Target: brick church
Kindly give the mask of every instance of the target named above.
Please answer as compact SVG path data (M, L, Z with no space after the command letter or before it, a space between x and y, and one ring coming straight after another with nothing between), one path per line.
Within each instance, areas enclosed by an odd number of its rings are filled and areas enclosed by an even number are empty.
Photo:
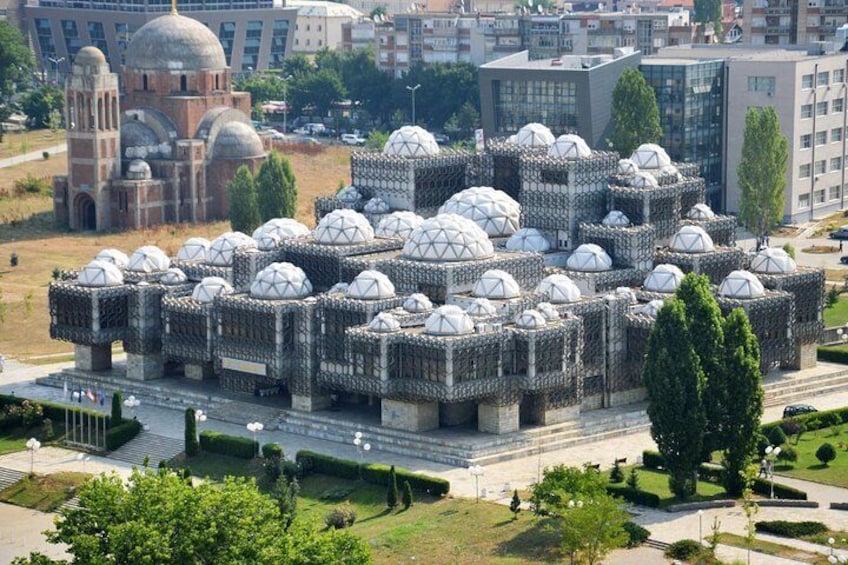
M102 51L90 45L78 51L66 83L66 113L68 156L68 175L54 177L54 213L59 224L78 231L94 231L130 229L175 222L200 222L228 217L227 185L240 165L247 165L255 172L266 157L266 147L250 123L250 94L231 91L231 75L222 46L216 36L200 22L177 14L175 10L140 27L127 47L121 80L110 68Z

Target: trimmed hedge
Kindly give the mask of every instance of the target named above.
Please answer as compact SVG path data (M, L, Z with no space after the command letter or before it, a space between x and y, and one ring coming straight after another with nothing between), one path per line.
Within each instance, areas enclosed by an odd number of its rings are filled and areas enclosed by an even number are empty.
M778 498L792 500L807 500L807 493L798 489L785 485L774 483L774 495ZM765 496L770 496L771 492L771 481L759 477L755 478L751 486L753 492Z
M648 468L657 470L663 468L665 464L664 456L660 453L656 451L649 450L645 450L642 455L643 461L643 465Z
M0 394L0 407L11 405L21 405L25 400L42 405L43 416L50 419L54 422L64 422L66 410L77 410L98 417L104 417L104 414L98 411L83 407L85 405L67 404L63 404L52 402L32 399L4 394ZM111 416L105 415L107 428L111 425Z
M800 538L806 536L812 536L822 534L828 532L828 527L820 522L806 521L795 522L780 520L774 521L756 521L755 528L757 532L767 533L783 537L794 538Z
M296 457L296 461L301 467L305 475L312 473L323 474L347 479L356 480L360 478L359 471L359 465L354 461L334 457L325 455L315 452L305 450L297 451Z
M699 480L705 481L721 485L723 484L725 471L724 467L714 464L701 463L699 467L698 472Z
M142 424L137 420L125 420L119 424L109 428L106 434L106 450L113 451L122 446L138 435L142 428Z
M613 496L618 497L638 505L655 508L660 507L660 498L657 494L645 491L632 489L627 486L615 484L610 484L605 487L608 493Z
M205 430L200 435L200 443L202 450L214 453L245 459L253 459L257 454L259 447L259 443L249 438L238 436L232 436L209 430Z
M844 364L848 364L848 352L842 349L838 349L826 347L817 347L817 360L822 361Z
M275 443L268 443L263 445L261 450L263 458L268 459L282 459L283 455L283 450L281 446Z

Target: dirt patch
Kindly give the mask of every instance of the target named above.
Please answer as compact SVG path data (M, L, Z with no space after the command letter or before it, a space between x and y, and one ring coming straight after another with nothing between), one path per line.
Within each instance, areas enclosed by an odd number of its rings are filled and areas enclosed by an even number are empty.
M835 253L839 252L839 247L837 246L817 245L819 246L812 246L804 248L801 251L805 253L814 254L822 254Z

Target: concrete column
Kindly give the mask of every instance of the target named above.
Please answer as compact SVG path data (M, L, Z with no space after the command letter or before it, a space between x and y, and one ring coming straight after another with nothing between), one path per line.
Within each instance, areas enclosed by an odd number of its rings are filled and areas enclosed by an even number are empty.
M796 344L794 359L790 362L781 364L781 369L790 369L801 370L815 367L817 363L817 344Z
M520 406L518 403L501 406L486 404L478 404L478 429L480 432L496 434L505 434L518 431L520 426L519 414L520 410Z
M331 404L330 395L301 395L291 394L291 401L292 409L297 411L310 412L322 410L330 407Z
M163 359L161 353L139 354L127 353L126 369L126 377L131 380L150 380L162 378L164 373Z
M387 399L383 399L381 407L381 421L383 426L390 428L414 432L420 432L439 428L439 407L437 402L405 402Z
M112 369L111 344L91 346L75 344L75 368L84 371L102 371Z
M214 377L214 372L211 364L206 363L198 364L194 364L186 363L184 366L185 377L192 380L200 381L210 379Z

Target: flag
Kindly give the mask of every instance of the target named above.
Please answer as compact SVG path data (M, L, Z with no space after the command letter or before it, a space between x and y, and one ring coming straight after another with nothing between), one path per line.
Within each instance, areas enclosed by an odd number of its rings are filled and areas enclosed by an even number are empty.
M90 388L86 390L86 397L92 402L96 404L96 398L94 394Z
M99 404L102 406L104 406L105 402L105 394L101 389L98 394L99 396Z

